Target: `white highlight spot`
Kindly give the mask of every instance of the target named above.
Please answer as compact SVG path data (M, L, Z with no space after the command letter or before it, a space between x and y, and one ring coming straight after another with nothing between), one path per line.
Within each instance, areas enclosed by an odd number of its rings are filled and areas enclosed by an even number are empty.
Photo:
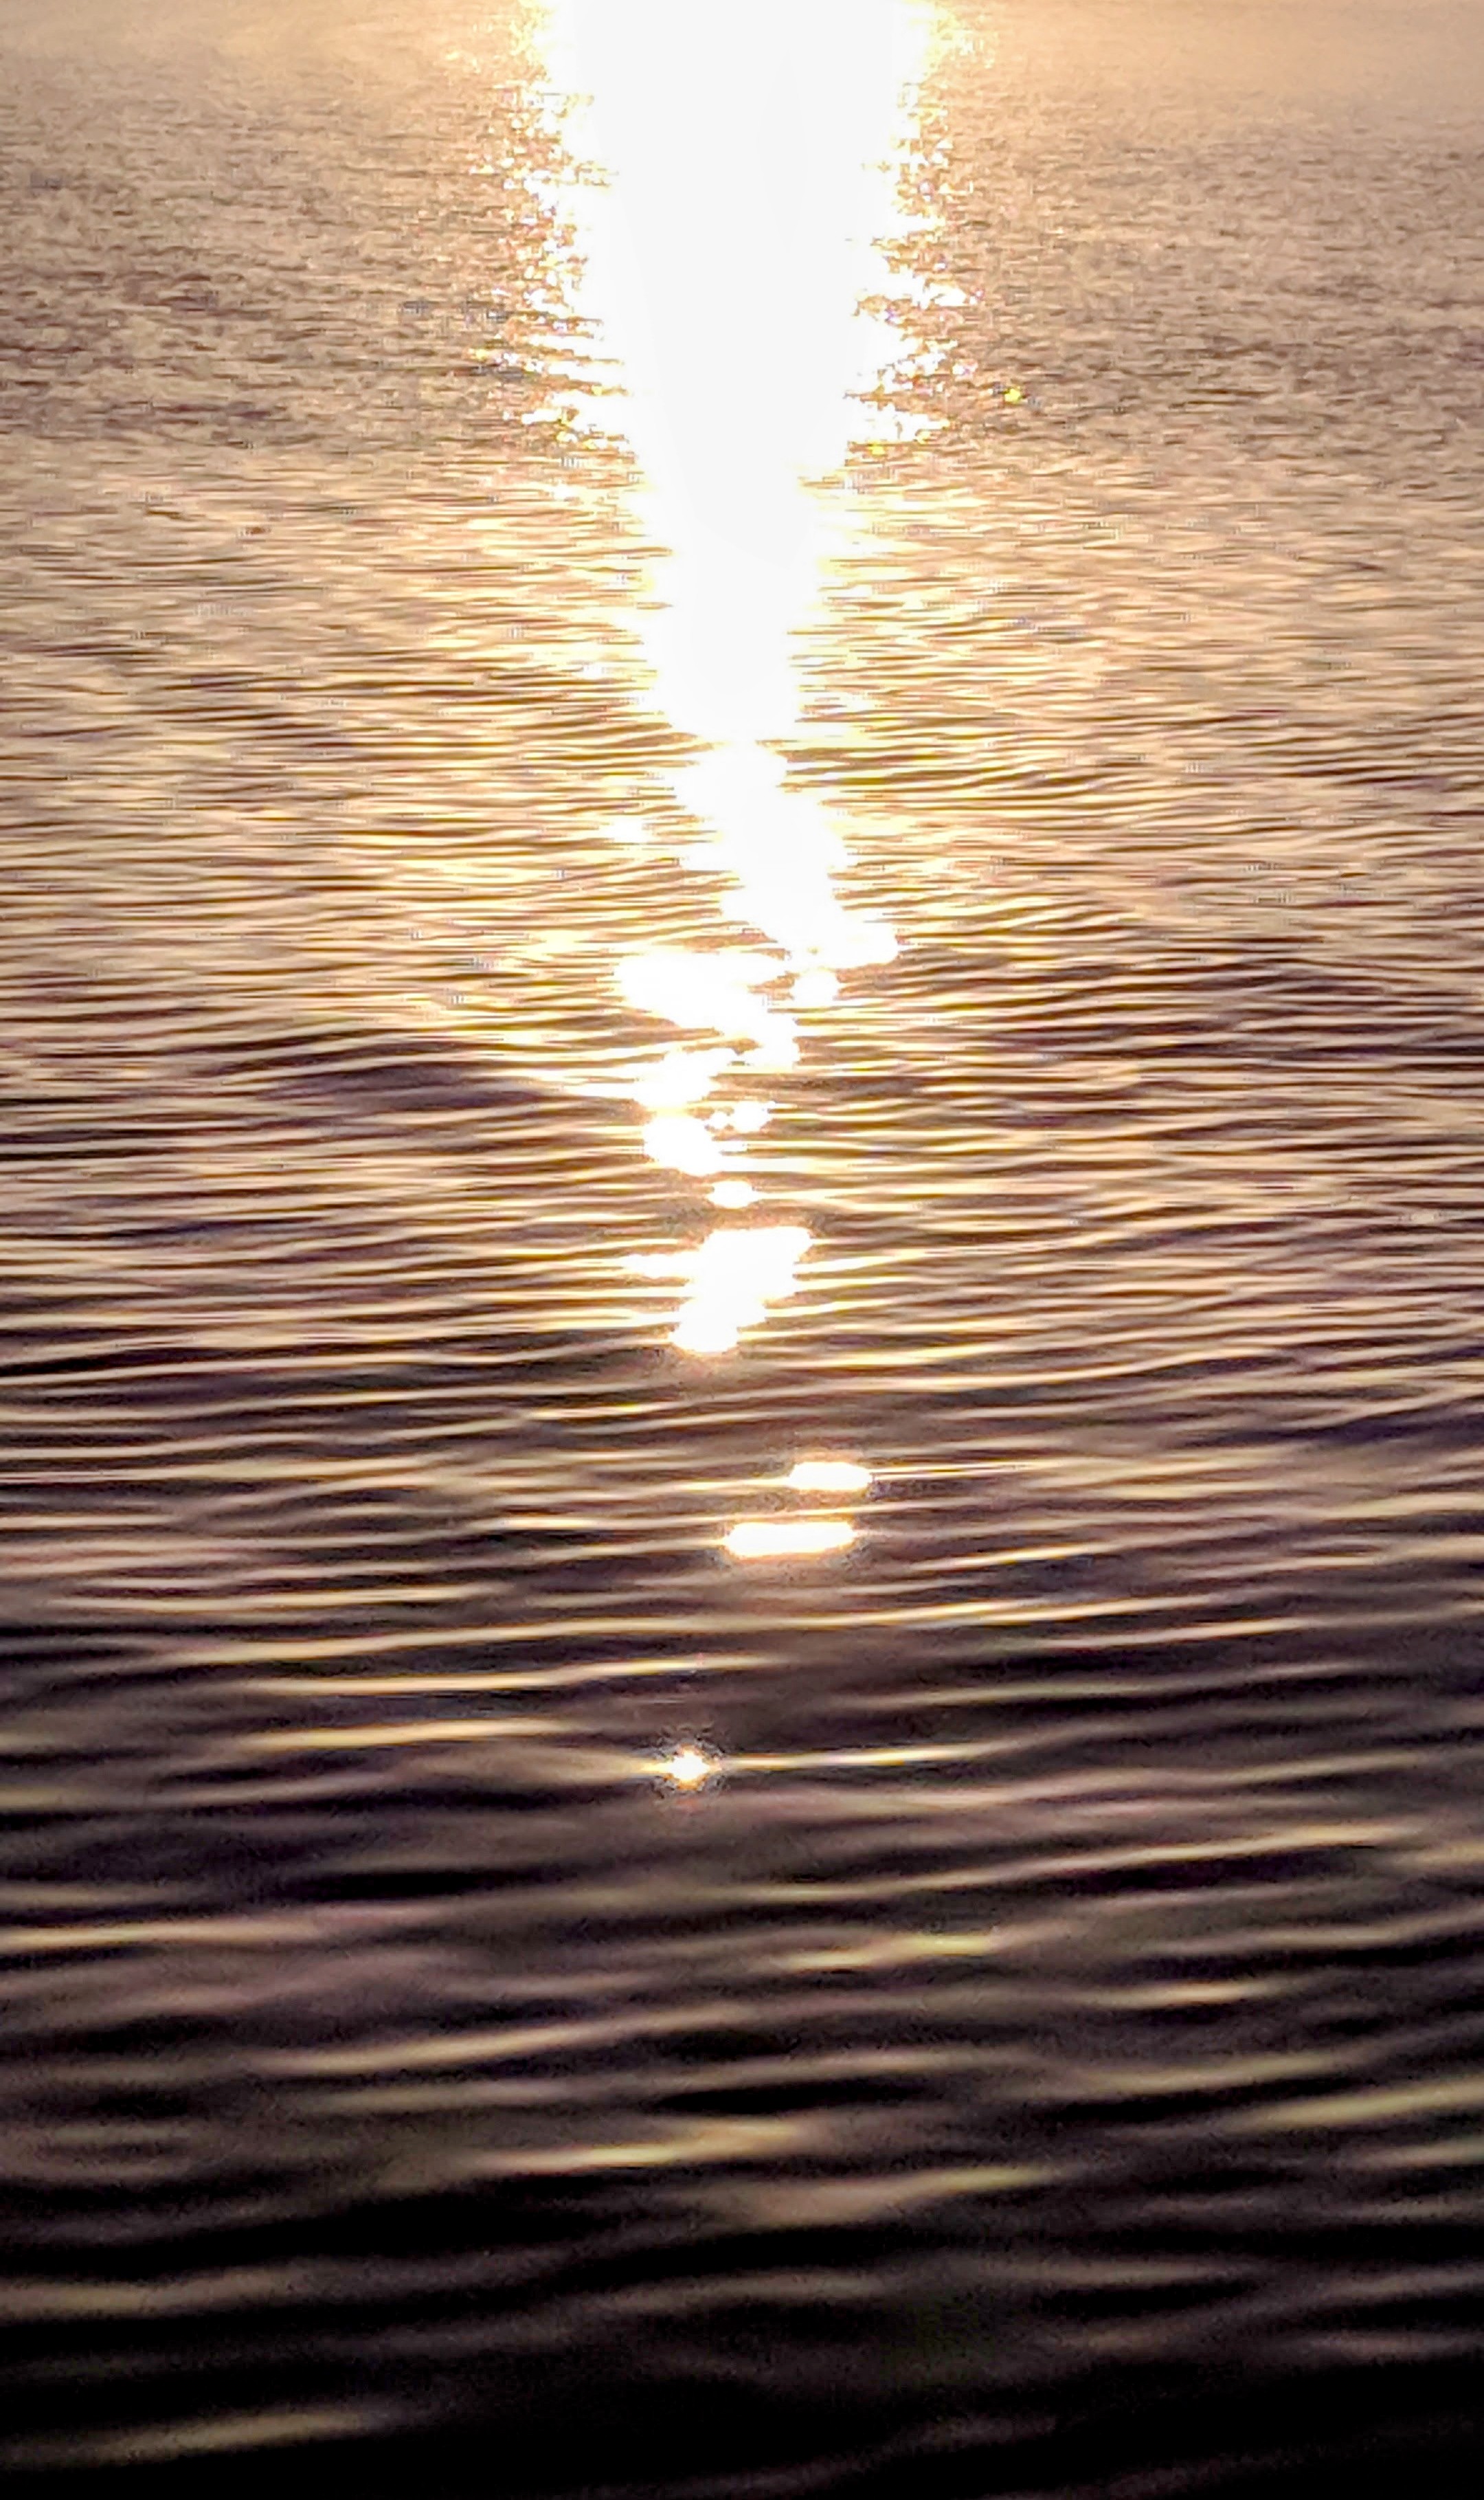
M689 1743L678 1748L663 1760L659 1767L663 1775L676 1788L692 1791L701 1787L717 1774L719 1767L717 1758L699 1746Z
M701 1177L717 1169L722 1159L720 1149L706 1124L689 1114L671 1113L658 1116L643 1130L643 1149L650 1160L660 1167Z
M848 1521L831 1519L772 1519L741 1522L729 1531L724 1541L727 1551L742 1560L814 1555L839 1549L854 1541L856 1531Z
M829 1460L799 1461L786 1480L794 1490L804 1493L842 1493L865 1491L873 1481L870 1469L854 1463Z
M643 1071L635 1089L635 1100L653 1112L678 1110L704 1099L710 1091L717 1075L731 1063L735 1055L729 1048L699 1052L671 1051L655 1066Z
M721 1305L694 1304L686 1307L676 1324L673 1341L680 1351L697 1355L713 1356L733 1352L739 1340L740 1329L738 1322Z
M794 1004L805 1008L828 1005L838 998L841 986L837 973L825 967L815 967L800 974L793 985L791 995Z
M631 1007L681 1028L745 1037L759 1044L771 1036L781 1021L756 992L785 974L786 965L775 958L739 951L707 954L675 949L660 949L622 959L617 968L617 986Z
M796 1028L791 1017L772 1017L757 1046L745 1054L744 1065L764 1073L785 1073L797 1066L800 1056Z
M716 1230L697 1249L674 1261L672 1271L684 1274L690 1287L675 1332L674 1342L681 1350L695 1355L731 1352L743 1329L757 1325L766 1317L768 1304L788 1298L796 1289L796 1266L812 1240L806 1228L781 1226Z

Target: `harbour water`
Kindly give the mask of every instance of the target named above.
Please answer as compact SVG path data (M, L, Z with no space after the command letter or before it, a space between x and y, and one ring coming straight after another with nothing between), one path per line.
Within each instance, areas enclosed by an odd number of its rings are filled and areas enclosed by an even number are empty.
M6 287L0 324L3 1821L2 2459L15 2488L245 2489L278 2467L506 2500L1313 2493L1354 2476L1476 2489L1484 2204L1484 1215L1483 27L1472 0L991 0L521 6L514 0L2 0Z

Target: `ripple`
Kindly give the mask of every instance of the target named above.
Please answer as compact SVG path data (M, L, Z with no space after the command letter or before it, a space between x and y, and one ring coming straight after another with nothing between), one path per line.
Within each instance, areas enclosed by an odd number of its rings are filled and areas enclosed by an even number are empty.
M354 17L52 12L4 34L17 148L0 416L7 429L3 1431L5 2457L14 2477L221 2472L301 2447L364 2477L486 2489L492 2436L523 2494L1291 2490L1392 2459L1440 2493L1471 2487L1480 2283L1479 1438L1480 573L1471 195L1478 52L1448 7L1231 35L1212 13L966 7L921 98L881 421L820 492L831 543L788 734L709 764L657 679L645 584L663 555L620 441L559 412L610 389L563 233L572 142L513 14L378 5Z

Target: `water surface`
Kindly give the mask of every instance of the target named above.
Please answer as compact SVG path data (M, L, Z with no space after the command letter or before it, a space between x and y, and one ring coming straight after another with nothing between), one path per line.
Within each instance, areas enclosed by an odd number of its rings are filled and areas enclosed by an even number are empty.
M1307 2491L1367 2465L1471 2489L1484 2217L1484 1775L1479 1677L1484 450L1478 11L965 0L901 113L900 354L819 492L822 605L792 646L762 591L739 675L649 607L668 577L579 256L583 191L548 58L508 1L245 0L145 13L7 0L4 538L5 2454L16 2486L245 2484L300 2450L365 2487L643 2496ZM767 922L685 778L709 732L786 753L782 855L825 873L854 949ZM733 441L740 496L790 394L775 302L689 413L692 486ZM762 1033L669 1023L632 966L766 956ZM678 1115L718 1140L714 1170L659 1160L640 1094L671 1052L733 1048ZM775 197L755 57L743 275L807 213ZM708 1234L763 1232L683 1338ZM802 1555L736 1531L837 1521ZM870 1486L809 1492L801 1461L851 1466Z

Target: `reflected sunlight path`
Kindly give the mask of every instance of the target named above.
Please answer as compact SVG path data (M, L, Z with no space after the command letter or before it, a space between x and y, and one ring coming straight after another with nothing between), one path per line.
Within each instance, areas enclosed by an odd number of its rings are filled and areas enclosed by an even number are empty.
M581 309L617 367L616 394L572 393L562 412L588 431L621 430L639 462L643 524L664 555L641 630L658 705L674 725L709 750L672 778L682 807L708 830L703 859L723 873L725 913L777 951L648 952L625 958L616 974L627 1003L709 1045L672 1047L637 1075L645 1153L658 1165L703 1183L717 1209L741 1213L756 1197L744 1156L770 1106L752 1095L719 1104L722 1084L790 1070L800 1056L795 1008L829 1004L845 970L889 960L897 948L889 927L842 905L833 879L847 854L819 803L785 784L784 743L801 721L796 639L820 595L832 541L851 527L838 493L828 518L818 491L857 442L898 440L912 428L864 399L902 348L897 328L862 304L894 291L882 246L903 227L899 166L934 22L922 0L752 0L735 11L680 0L547 0L547 71L574 105L573 138L592 171L568 204L583 272ZM801 1227L753 1223L715 1229L693 1250L638 1265L685 1285L672 1341L691 1356L724 1356L793 1286L810 1236Z
M758 1195L745 1156L773 1107L755 1081L789 1072L801 1057L796 1008L829 1007L847 973L895 956L892 929L842 903L834 879L848 857L838 827L814 797L786 785L785 750L803 719L798 638L823 595L832 550L851 541L857 505L839 477L852 444L896 442L921 428L883 405L882 379L902 359L889 244L907 229L903 174L936 21L928 0L749 0L736 9L677 0L546 0L547 72L567 102L567 143L585 166L567 204L580 274L578 312L610 362L612 385L575 390L552 411L580 431L623 434L639 467L641 521L659 557L640 631L658 707L698 751L670 786L704 841L686 840L683 862L717 872L723 916L747 934L745 943L629 953L615 970L627 1004L681 1036L635 1073L644 1154L698 1185L725 1222L689 1248L631 1260L630 1270L680 1286L670 1341L689 1358L723 1359L794 1290L812 1237L803 1226L747 1216ZM775 1489L780 1503L733 1525L721 1542L734 1562L783 1566L844 1552L857 1534L847 1508L870 1490L871 1471L846 1458L802 1459ZM717 1765L709 1749L685 1740L661 1774L679 1789L705 1788Z

